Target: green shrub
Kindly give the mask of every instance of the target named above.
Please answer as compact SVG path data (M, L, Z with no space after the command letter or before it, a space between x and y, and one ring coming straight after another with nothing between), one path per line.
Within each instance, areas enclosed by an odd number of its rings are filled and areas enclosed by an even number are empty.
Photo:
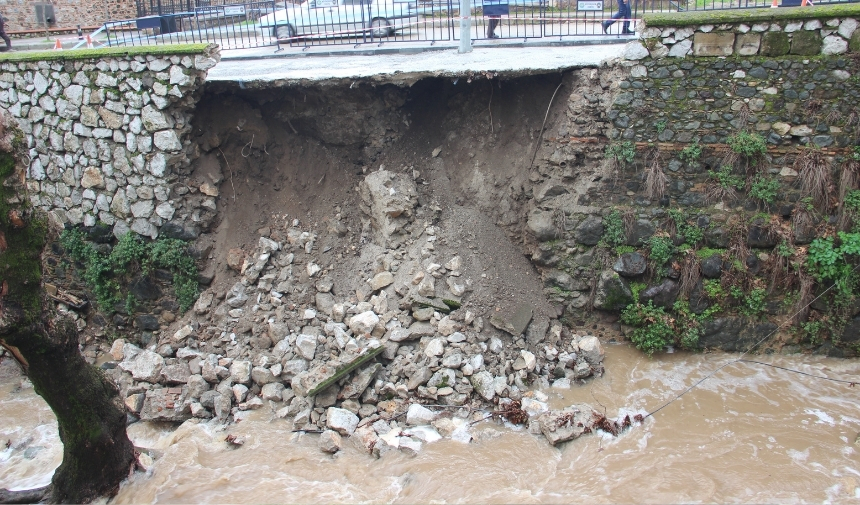
M83 265L81 276L96 298L96 302L103 311L111 312L118 302L124 302L127 310L133 310L136 302L130 292L124 296L121 286L127 285L131 278L139 272L144 276L148 275L155 269L163 269L172 273L174 291L182 312L186 311L195 301L198 295L197 268L195 261L187 253L187 243L180 240L161 238L151 242L145 242L134 233L128 233L120 238L108 255L98 251L86 238L84 233L78 229L67 229L60 235L60 242L69 257Z
M854 190L847 193L843 200L844 209L851 217L853 224L851 231L855 233L860 233L860 190Z
M614 209L603 219L604 231L601 241L607 246L612 247L617 247L622 246L626 239L626 235L624 228L623 220L621 214L617 209Z
M703 260L709 258L714 255L717 254L721 256L726 252L726 249L703 247L696 252L697 257Z
M722 165L718 171L710 170L708 172L709 176L716 180L721 187L728 189L740 190L744 188L745 184L744 177L732 174L733 168L729 165Z
M738 309L741 314L753 317L757 317L763 313L765 308L766 289L762 288L753 288L749 293L745 293L740 287L735 286L731 286L730 291L732 296L739 304Z
M626 324L635 327L630 336L631 340L636 347L651 356L655 351L660 350L673 343L675 338L674 328L669 323L670 319L662 307L654 307L650 300L647 305L639 303L630 304L621 312L621 320Z
M780 187L778 180L758 174L754 178L751 184L749 195L750 197L763 203L770 204L774 203Z
M647 240L646 245L649 250L649 257L658 267L664 265L672 256L674 252L674 245L670 237L653 235Z
M860 263L860 233L854 233L838 232L838 243L832 236L816 238L809 246L806 264L807 271L819 282L832 282L834 287L836 304L840 307L847 306L855 298L860 287L860 274L856 266Z
M605 157L614 160L617 162L632 163L635 156L635 144L631 141L624 141L620 142L613 142L608 145L605 150Z
M704 239L704 231L696 225L689 223L686 215L681 210L670 209L669 214L676 226L677 233L684 238L684 241L687 245L687 247L682 246L681 249L690 248L694 248Z
M726 295L725 291L722 286L718 279L705 279L703 282L703 290L707 296L710 300L716 302L720 302L725 299Z
M702 333L702 323L712 318L714 314L720 310L719 306L711 307L701 314L695 314L690 310L688 301L679 300L673 306L671 313L667 313L663 307L655 307L650 300L646 305L638 302L628 305L622 312L621 317L622 323L635 327L630 335L630 339L636 347L651 356L654 351L660 350L669 345L679 345L683 348L691 350L697 348L699 339Z
M820 321L808 321L800 323L800 330L803 338L805 338L811 345L819 345L823 340L821 337L821 332L824 326Z
M741 131L727 138L727 143L731 150L738 154L742 155L754 161L756 157L766 154L767 150L765 138L755 133L750 133L745 131Z
M689 163L697 161L700 159L702 153L702 149L698 142L698 140L682 149L679 154L679 158L683 161Z

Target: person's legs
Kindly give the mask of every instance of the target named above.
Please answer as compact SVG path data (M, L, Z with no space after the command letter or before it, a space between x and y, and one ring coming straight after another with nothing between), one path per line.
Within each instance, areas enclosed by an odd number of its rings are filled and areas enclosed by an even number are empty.
M487 38L497 38L494 32L500 21L498 17L490 17L488 23L487 34Z
M630 28L630 20L632 17L632 11L630 7L630 0L625 1L623 0L619 0L619 12L623 12L623 16L625 20L622 26L622 34L631 33Z
M5 26L2 20L2 18L0 18L0 38L2 38L6 45L7 50L11 49L11 41L7 34L5 32Z
M618 5L618 9L616 13L612 15L610 19L602 23L604 33L607 33L608 27L615 23L615 20L623 18L625 13L626 5L623 0L617 0Z

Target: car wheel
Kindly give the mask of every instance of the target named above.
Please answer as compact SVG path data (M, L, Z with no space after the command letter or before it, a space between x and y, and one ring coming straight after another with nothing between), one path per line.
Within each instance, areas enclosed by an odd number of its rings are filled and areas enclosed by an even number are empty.
M289 39L293 39L295 36L295 31L291 25L280 25L275 27L273 31L273 36L279 40Z
M374 18L371 22L371 32L372 36L377 38L390 36L394 32L391 28L391 24L388 19L382 18Z

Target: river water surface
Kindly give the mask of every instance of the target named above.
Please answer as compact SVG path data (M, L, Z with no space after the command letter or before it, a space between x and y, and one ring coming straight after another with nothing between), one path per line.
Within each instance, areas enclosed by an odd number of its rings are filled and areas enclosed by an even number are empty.
M553 449L542 436L491 422L475 424L472 444L445 440L426 445L416 457L391 452L377 461L348 438L337 458L326 455L316 447L316 434L293 435L289 421L273 418L266 407L239 423L225 427L187 423L179 428L140 422L128 428L135 445L153 449L156 458L151 470L127 481L111 503L246 503L279 502L301 503L364 502L422 503L676 503L680 502L809 503L856 503L860 496L860 447L854 443L860 429L859 388L747 363L736 363L725 368L679 400L616 438L597 433ZM719 366L738 357L731 354L666 354L650 359L634 349L619 345L607 347L606 374L581 387L546 391L554 408L582 402L605 407L609 415L652 411ZM45 404L17 378L0 385L0 438L12 444L0 453L0 487L22 489L46 484L62 457L55 422ZM860 382L860 361L800 356L770 356L757 359L810 373ZM246 443L236 449L223 442L227 434L245 435ZM43 447L25 455L26 447Z

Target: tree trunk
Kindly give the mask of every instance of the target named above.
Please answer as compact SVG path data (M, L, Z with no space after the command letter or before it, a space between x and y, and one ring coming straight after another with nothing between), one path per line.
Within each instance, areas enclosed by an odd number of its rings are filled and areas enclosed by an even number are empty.
M60 438L64 445L64 460L54 474L48 500L59 503L85 503L106 495L114 494L136 460L134 448L126 434L126 415L116 387L96 368L86 363L78 350L78 333L74 322L55 313L52 301L47 298L42 287L42 252L49 232L46 219L35 214L27 205L29 201L23 189L24 178L18 171L13 178L14 160L10 154L0 152L0 344L9 351L22 366L38 394L42 396L53 411L58 421Z
M24 360L26 372L38 394L44 398L57 417L60 437L64 445L64 460L53 476L49 500L56 503L85 503L102 496L115 494L121 481L127 477L136 460L133 447L126 434L126 415L120 403L116 387L106 379L100 370L86 363L78 350L78 335L74 323L67 318L51 321L43 320L2 337L2 343L20 359Z

